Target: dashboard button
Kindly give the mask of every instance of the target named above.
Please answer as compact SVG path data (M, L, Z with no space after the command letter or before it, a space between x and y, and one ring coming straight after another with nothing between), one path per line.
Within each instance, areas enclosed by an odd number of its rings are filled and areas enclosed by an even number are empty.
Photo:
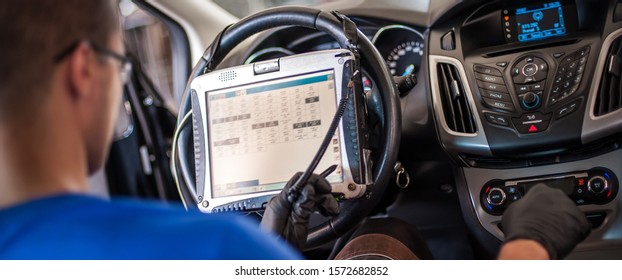
M530 86L528 85L520 85L516 86L516 91L518 94L525 93L530 91Z
M527 110L532 110L540 106L540 96L535 93L531 92L527 92L526 94L520 97L523 108Z
M550 100L551 103L554 104L560 100L560 96L558 95L551 95Z
M524 79L524 83L531 83L537 81L536 78L532 77L527 77Z
M488 193L486 198L488 203L496 206L501 205L505 202L506 198L506 194L505 193L502 189L498 188L492 188Z
M515 186L508 186L506 189L507 193L510 194L514 194L518 193L517 187Z
M561 62L563 64L568 64L574 60L574 56L575 55L571 54L565 57L564 58Z
M518 132L522 134L534 133L541 132L547 129L550 122L551 116L553 114L547 114L545 115L538 112L533 112L535 113L530 113L524 114L519 118L514 118L513 122Z
M579 74L584 72L585 68L585 66L583 65L579 65L577 68L577 73L579 73Z
M560 93L561 93L562 89L560 86L555 86L551 89L551 93L552 95L556 95Z
M500 71L494 68L481 65L475 65L474 67L474 71L483 74L497 76L501 77L502 75Z
M533 63L529 63L522 67L522 74L528 77L531 76L535 75L538 71L539 70L537 65Z
M525 124L515 124L517 131L522 134L529 134L541 132L546 130L548 127L550 121L543 121L539 123Z
M504 110L509 111L514 111L515 109L512 103L505 102L497 100L495 100L487 98L483 98L484 101L486 105L487 105L490 107Z
M588 46L584 48L579 51L578 54L580 57L584 57L588 55L590 48L589 46Z
M490 91L484 89L480 89L482 93L482 97L498 100L508 102L512 102L510 95L505 93Z
M596 176L591 178L590 178L587 184L588 186L588 191L589 191L595 194L600 194L607 190L608 188L608 182L604 177L600 176Z
M503 68L507 66L508 62L500 62L496 63L497 66L502 67L503 67Z
M556 110L556 118L559 119L564 117L577 110L580 104L581 100L576 100Z
M508 93L508 90L506 86L504 85L497 84L484 82L479 80L477 80L477 83L479 87L485 90L495 91L497 92Z
M532 90L535 91L542 91L544 88L544 82L539 82L541 83L533 84L531 87Z
M446 33L441 37L441 48L444 50L454 50L455 48L455 36L454 31L450 31Z
M485 113L486 118L490 123L498 125L507 126L509 125L509 123L506 117L501 115L488 113Z
M505 84L503 78L499 76L488 75L479 73L475 73L476 79L486 82L490 83L501 84Z

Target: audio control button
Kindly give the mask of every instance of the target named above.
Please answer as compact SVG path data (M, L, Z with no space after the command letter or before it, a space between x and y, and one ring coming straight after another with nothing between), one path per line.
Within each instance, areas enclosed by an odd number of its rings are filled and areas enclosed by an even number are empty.
M595 176L591 178L590 178L588 182L588 190L593 193L596 194L600 194L604 192L608 189L608 182L604 177L600 176Z
M521 73L522 71L522 74L528 77L535 75L538 71L539 70L537 65L533 63L529 63L524 66L523 67Z
M488 203L492 205L497 206L502 205L506 200L506 194L502 189L498 188L492 188L488 193L487 198L486 198Z

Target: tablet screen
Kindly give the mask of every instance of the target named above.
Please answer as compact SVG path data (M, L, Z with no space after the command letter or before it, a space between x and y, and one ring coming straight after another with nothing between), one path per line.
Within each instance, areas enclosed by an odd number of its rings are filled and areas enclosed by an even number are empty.
M332 70L284 78L220 90L207 92L208 109L209 140L212 198L277 190L283 188L286 182L297 172L305 170L318 150L336 112L337 102L334 74ZM339 168L326 178L332 183L343 182L341 163L341 149L337 132L314 173L319 173L335 163Z

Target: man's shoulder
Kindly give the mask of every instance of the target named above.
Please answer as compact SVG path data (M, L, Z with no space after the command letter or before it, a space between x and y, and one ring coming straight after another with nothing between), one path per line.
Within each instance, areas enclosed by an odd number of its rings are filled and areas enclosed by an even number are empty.
M194 211L187 212L179 205L164 205L158 202L139 201L132 199L115 199L111 201L85 196L67 195L36 200L5 211L13 213L21 226L14 228L16 241L35 242L41 248L59 246L63 247L64 255L47 255L61 258L180 259L281 259L298 258L298 255L271 235L260 230L256 222L237 215L209 215ZM0 233L0 244L3 239Z

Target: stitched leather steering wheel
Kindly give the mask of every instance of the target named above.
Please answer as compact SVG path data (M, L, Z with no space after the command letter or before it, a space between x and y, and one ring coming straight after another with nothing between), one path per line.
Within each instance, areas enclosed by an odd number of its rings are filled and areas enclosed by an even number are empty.
M289 26L306 27L327 33L335 39L342 48L351 48L353 41L358 42L357 47L361 57L361 66L375 83L379 91L382 111L379 145L373 152L373 184L368 187L368 193L363 197L342 202L340 214L310 229L307 242L307 249L319 246L344 234L365 218L381 199L392 175L399 147L401 123L401 112L396 88L384 60L367 37L357 29L345 28L347 24L354 25L351 21L340 14L327 12L305 7L282 7L265 10L247 17L225 29L207 49L202 57L193 69L181 101L177 127L181 124L182 118L191 110L190 83L196 77L215 69L233 48L245 39L253 35L271 28ZM179 134L179 158L175 159L178 164L181 182L186 188L194 186L194 158L192 148L192 134L187 132ZM182 193L182 197L187 205L196 205L195 199L187 193Z

